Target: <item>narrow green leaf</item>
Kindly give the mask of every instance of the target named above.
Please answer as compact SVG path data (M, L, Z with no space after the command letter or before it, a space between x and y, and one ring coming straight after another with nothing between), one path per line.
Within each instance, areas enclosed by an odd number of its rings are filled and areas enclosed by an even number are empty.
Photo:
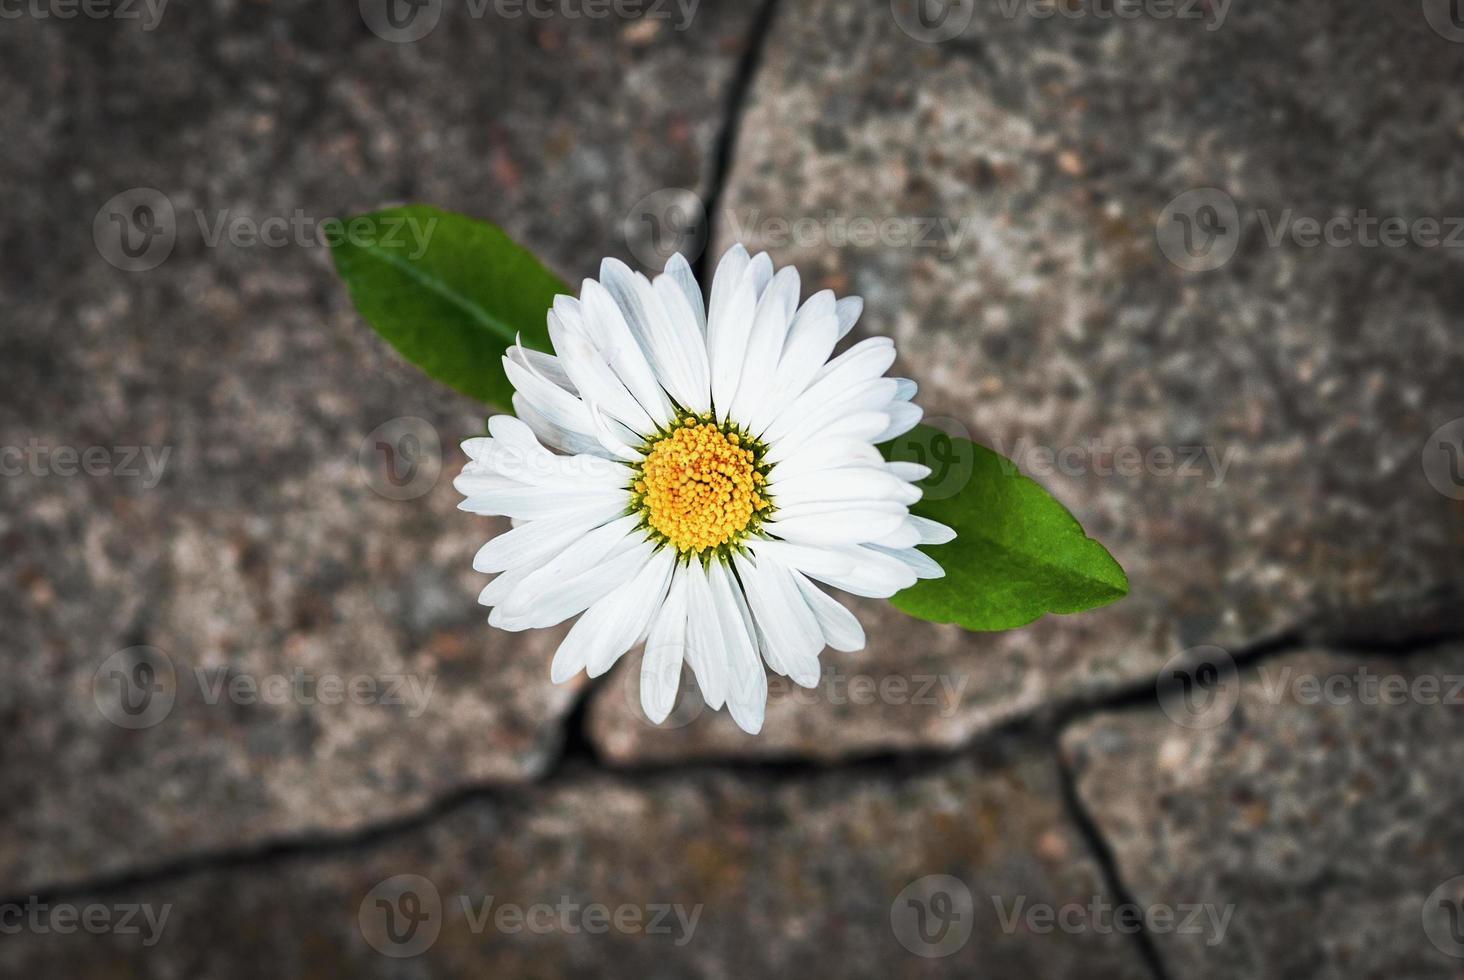
M1048 613L1073 613L1108 604L1128 594L1128 580L1122 568L1099 542L1088 537L1074 517L1038 484L1019 473L1015 465L994 451L923 425L885 447L888 458L922 463L934 471L922 484L927 494L911 511L952 527L959 537L948 544L923 548L946 570L945 578L921 581L893 597L892 602L908 614L934 622L955 623L971 630L992 631L1021 627Z
M493 224L423 205L410 205L350 218L327 234L334 263L360 313L392 346L433 378L506 411L513 391L502 369L501 356L520 334L526 347L549 349L546 316L554 297L570 289L529 252Z

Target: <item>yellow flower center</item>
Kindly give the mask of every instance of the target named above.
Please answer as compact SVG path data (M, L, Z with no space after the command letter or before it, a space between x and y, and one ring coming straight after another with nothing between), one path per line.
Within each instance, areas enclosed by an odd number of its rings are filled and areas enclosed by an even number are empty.
M635 506L642 512L644 522L680 553L701 552L733 544L742 538L771 503L762 493L765 477L756 445L732 427L723 428L706 419L687 415L665 435L652 442L633 484Z

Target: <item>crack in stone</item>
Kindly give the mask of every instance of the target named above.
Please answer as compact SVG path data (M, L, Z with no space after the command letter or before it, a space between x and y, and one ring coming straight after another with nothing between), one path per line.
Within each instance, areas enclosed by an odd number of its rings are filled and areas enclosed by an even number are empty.
M51 902L125 892L215 871L265 866L278 862L324 858L364 850L393 837L427 828L461 807L480 802L514 803L525 788L541 791L572 784L587 774L638 784L695 771L720 771L777 782L829 775L842 776L878 775L899 779L914 778L946 766L1005 738L1055 742L1071 724L1101 712L1158 709L1158 696L1152 679L1117 690L1106 697L1071 701L1014 718L955 746L873 752L829 762L794 756L766 759L704 758L619 766L605 765L594 750L586 728L587 709L596 685L587 685L566 720L564 746L543 777L528 783L465 786L444 795L412 813L336 835L311 835L267 841L244 849L204 852L157 865L64 884L31 888L27 894L0 898L0 903L22 903L32 896ZM1232 654L1238 669L1247 669L1310 646L1307 632L1298 629ZM1112 861L1105 839L1090 820L1085 828L1080 818L1088 817L1077 798L1075 781L1057 749L1057 760L1073 821L1102 863ZM1464 639L1464 633L1428 634L1411 641L1398 641L1394 655L1422 654L1437 646ZM1332 640L1327 645L1344 654L1378 653L1375 648ZM1109 884L1116 896L1124 894L1115 867Z
M704 289L708 289L716 258L712 253L712 242L716 213L726 188L740 130L750 96L752 83L760 68L776 13L778 0L763 0L750 27L747 44L734 70L728 92L723 126L714 147L708 184L703 231L706 237L702 253L694 265L698 280Z
M1083 806L1077 790L1075 776L1063 755L1055 732L1050 748L1058 771L1063 804L1069 820L1077 834L1083 839L1098 867L1116 908L1127 906L1140 907L1124 882L1111 846L1089 813ZM1156 980L1170 980L1153 938L1149 934L1140 915L1137 929L1131 933L1137 953Z

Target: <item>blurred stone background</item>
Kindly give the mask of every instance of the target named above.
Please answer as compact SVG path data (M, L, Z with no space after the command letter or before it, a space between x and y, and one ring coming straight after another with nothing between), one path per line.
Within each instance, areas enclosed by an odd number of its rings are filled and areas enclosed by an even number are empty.
M0 719L0 976L106 977L365 976L1464 977L1464 203L1464 15L1457 2L1068 0L397 0L328 6L296 0L93 6L30 0L0 10L0 604L6 626ZM806 286L865 296L860 335L893 335L930 416L1005 453L1059 496L1129 570L1134 593L1117 606L996 636L919 623L880 603L857 603L871 642L861 654L826 653L826 682L815 693L774 687L764 734L750 739L690 694L662 729L639 716L631 669L557 688L547 678L557 633L506 636L482 621L471 557L495 527L455 511L459 440L481 430L484 408L425 379L355 315L314 233L323 219L418 200L496 221L575 283L610 253L651 269L677 248L705 263L736 239L800 266ZM332 700L321 679L361 686Z

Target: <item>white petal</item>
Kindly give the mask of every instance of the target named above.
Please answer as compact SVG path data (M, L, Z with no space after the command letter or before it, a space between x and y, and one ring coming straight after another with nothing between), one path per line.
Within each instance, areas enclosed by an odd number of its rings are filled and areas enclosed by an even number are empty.
M717 710L726 702L729 679L726 646L707 578L707 572L699 561L692 561L678 573L686 578L688 618L686 659L691 666L704 700L709 707Z
M683 340L649 281L635 273L620 260L610 258L601 263L601 282L613 297L632 333L646 355L660 384L684 407L698 398L697 388L698 380L692 358L693 349L690 342L698 339L690 336ZM692 324L686 322L685 327L690 332Z
M553 355L528 348L523 348L523 354L530 367L538 374L572 394L577 393L574 385L559 358Z
M509 631L515 631L553 626L581 612L631 578L643 567L654 550L652 542L644 541L611 555L598 565L567 578L544 578L553 562L528 577L489 617L490 624Z
M749 418L749 429L756 434L763 432L772 421L805 390L826 362L836 342L838 328L831 291L823 291L811 298L798 313L792 325L770 390L763 403L755 408Z
M815 616L828 646L841 652L854 652L863 649L866 643L866 636L862 626L852 612L832 597L822 591L800 572L794 572L793 576L801 593Z
M895 461L886 464L889 470L898 477L909 482L916 483L928 477L933 472L930 467L913 462Z
M771 258L768 253L764 252L753 256L744 275L744 281L751 283L759 300L774 276L774 268Z
M767 679L757 646L756 632L741 596L741 591L724 562L713 562L708 571L710 593L716 610L718 625L725 640L729 681L727 699L730 714L742 730L756 735L763 726L767 696Z
M658 424L665 424L673 418L673 409L653 370L644 348L633 334L615 299L603 284L587 278L582 287L582 304L592 338L627 389Z
M663 275L673 281L682 292L698 326L698 330L704 342L707 328L707 314L705 302L693 270L685 257L678 252L667 262Z
M514 567L537 564L562 550L575 540L604 522L594 523L599 514L592 510L565 511L548 519L531 521L499 535L484 544L475 557L473 567L475 571L486 573L502 572Z
M797 438L812 430L818 430L845 416L868 411L878 411L888 415L887 407L891 405L897 386L893 379L871 378L846 386L839 377L816 383L796 399L764 432L762 438L770 443L787 438ZM893 403L906 408L911 407L906 403Z
M663 599L669 579L672 557L670 552L663 550L646 563L635 577L592 605L575 624L558 649L551 666L551 681L561 683L585 669L592 678L603 674L633 643Z
M779 514L778 519L763 525L766 533L797 543L819 546L833 547L857 544L878 539L893 532L904 520L904 512L881 509L872 503L862 502L856 505L859 509L839 508L821 511L806 510L790 511L791 516Z
M849 593L872 598L886 598L915 584L917 576L909 566L895 558L863 547L856 547L845 550L853 562L852 570L843 574L825 574L822 570L810 568L803 569L808 576Z
M586 572L601 566L609 559L630 550L629 546L643 541L643 536L637 532L631 537L638 521L637 515L627 515L603 525L573 540L544 564L522 578L517 587L499 603L497 612L507 619L534 617L544 595Z
M900 548L913 547L920 542L920 534L908 517L900 526L890 533L865 543L881 545L890 548Z
M859 440L867 443L889 426L889 416L882 412L861 412L826 422L822 427L815 425L807 426L779 440L770 442L766 459L772 463L779 463L786 459L795 458L808 447L827 441Z
M602 448L606 453L616 459L633 463L642 459L642 454L618 436L611 421L607 419L597 406L591 406L589 412L594 430Z
M563 365L583 400L588 404L598 406L635 433L651 433L657 426L637 399L629 392L606 360L587 338L568 329L557 315L551 312L549 316L549 328L551 339Z
M640 692L643 711L651 722L659 725L668 717L674 706L681 683L681 668L685 648L687 620L685 580L678 569L673 575L668 595L652 620L640 671Z
M796 268L787 267L778 272L758 303L737 388L729 414L735 420L748 420L759 405L765 404L772 390L779 361L799 299L800 281Z
M880 467L845 467L779 479L769 483L769 490L780 508L808 503L887 499L908 505L920 500L920 490Z
M752 285L744 276L726 301L712 310L708 331L709 362L713 404L719 418L724 419L728 416L740 377L757 303L756 295Z
M624 490L594 488L573 492L546 492L545 488L526 485L516 485L499 489L474 489L457 507L461 510L486 516L503 516L524 520L552 518L571 510L603 511L608 508L611 513L625 510L627 497ZM461 475L453 482L460 492L467 492L474 477Z
M568 429L552 423L522 395L515 393L512 399L515 414L531 428L543 445L572 454L586 454L608 456L607 452L593 433Z
M675 328L677 344L683 348L683 355L690 367L692 375L690 390L686 394L687 400L682 406L700 414L711 411L711 395L709 365L705 335L705 313L699 320L688 305L679 285L669 275L663 275L655 281L654 288Z
M844 438L821 438L805 444L798 453L775 464L767 475L770 483L803 474L856 465L877 466L885 463L879 452L868 440Z
M872 337L861 341L825 365L816 378L816 383L831 377L840 378L844 386L882 375L892 365L896 355L893 341L887 337Z
M923 409L910 403L898 400L885 408L891 419L889 426L880 434L874 440L876 444L884 443L905 433L917 426L923 417Z
M957 535L954 530L945 525L926 518L911 515L908 519L920 532L922 544L944 544L955 539Z
M728 307L751 258L743 245L734 243L720 259L714 275L710 299L708 322L708 333L711 337L713 324L720 319L726 317Z
M578 398L534 372L523 360L519 347L509 348L502 360L504 369L518 396L547 421L558 428L578 433L591 433L592 427L584 403Z
M790 572L771 558L764 558L755 563L737 554L734 561L757 626L767 642L763 652L772 668L784 673L801 686L810 688L817 685L822 675L817 656L824 645L822 632L813 613L793 582Z
M623 610L625 618L616 624L614 633L608 627L605 642L587 658L587 674L592 678L600 676L610 669L619 657L644 637L654 615L666 598L675 564L674 552L668 549L660 549L637 576L619 590L628 607Z
M838 326L838 338L842 339L852 330L863 312L864 304L862 298L851 296L839 300L837 304Z
M944 577L945 573L939 563L929 556L913 548L894 549L871 543L868 547L881 553L887 554L901 561L912 569L920 579L936 579Z

